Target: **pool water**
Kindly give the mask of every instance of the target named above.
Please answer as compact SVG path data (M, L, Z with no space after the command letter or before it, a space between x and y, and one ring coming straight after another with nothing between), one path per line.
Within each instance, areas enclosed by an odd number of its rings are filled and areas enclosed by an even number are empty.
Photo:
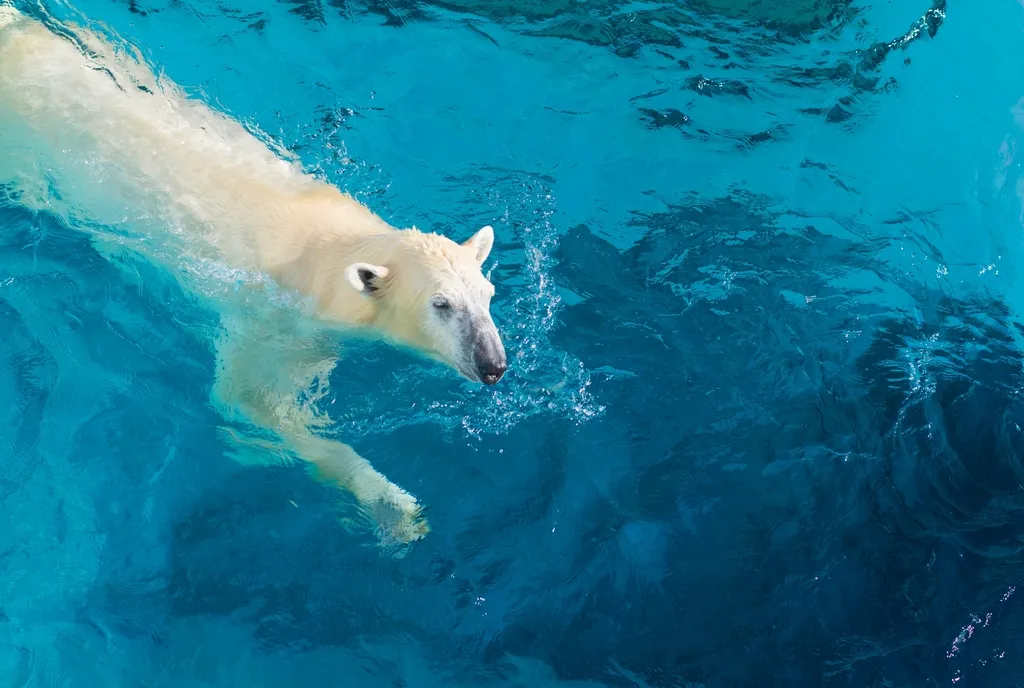
M45 8L58 19L106 26L184 89L295 151L307 168L357 196L393 224L437 230L459 239L490 222L496 246L485 268L496 285L495 314L510 356L511 370L494 389L468 385L433 364L379 343L344 342L323 403L339 436L425 504L433 531L399 558L382 551L371 532L337 525L354 504L294 464L237 460L262 449L239 440L211 405L218 295L258 278L198 264L176 273L127 248L97 241L107 227L63 199L60 180L36 165L47 208L22 203L23 177L0 183L0 686L719 687L746 686L1014 686L1022 681L1024 526L1024 187L1024 6L1017 2L948 3L944 0L642 3L437 0L117 0L50 1ZM36 153L0 131L0 157L30 161Z

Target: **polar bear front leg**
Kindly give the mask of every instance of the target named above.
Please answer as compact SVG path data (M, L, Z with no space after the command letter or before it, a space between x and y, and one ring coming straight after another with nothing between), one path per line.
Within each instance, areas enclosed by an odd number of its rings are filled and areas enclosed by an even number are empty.
M316 468L317 476L351 492L363 509L377 524L380 544L407 543L423 538L430 531L416 498L391 481L348 445L316 434L313 430L326 424L326 419L316 413L312 402L300 404L299 393L318 383L321 396L326 390L326 379L336 360L327 342L299 336L284 323L229 316L224 323L225 328L217 346L217 374L213 391L214 403L230 416L240 416L245 420L276 432L289 450Z
M300 456L314 465L321 477L350 491L378 526L378 536L383 543L409 543L423 538L429 531L429 527L414 496L389 480L349 446L339 442L316 436L310 433L303 436L291 436L290 441Z

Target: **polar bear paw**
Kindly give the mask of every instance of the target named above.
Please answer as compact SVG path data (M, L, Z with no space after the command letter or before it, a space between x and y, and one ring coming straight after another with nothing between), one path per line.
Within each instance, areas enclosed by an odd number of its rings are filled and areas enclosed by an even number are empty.
M383 546L406 545L425 537L430 530L429 526L415 497L397 487L367 506L377 525L377 536Z

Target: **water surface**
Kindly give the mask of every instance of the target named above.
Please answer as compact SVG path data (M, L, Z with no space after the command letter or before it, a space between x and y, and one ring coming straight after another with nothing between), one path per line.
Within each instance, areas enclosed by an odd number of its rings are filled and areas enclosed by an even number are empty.
M389 221L466 237L483 223L494 224L497 244L488 265L513 367L499 386L483 390L385 345L345 343L326 399L337 434L427 505L433 531L401 560L384 555L370 534L336 527L352 501L311 480L301 466L238 463L241 448L210 405L217 292L255 278L195 266L189 279L123 248L95 243L96 220L62 203L60 185L49 186L50 210L30 210L7 185L0 204L0 501L8 527L0 532L0 684L15 686L700 686L1010 686L1022 684L1020 577L1024 531L1021 275L1024 17L1020 3L905 0L885 4L711 0L677 3L296 0L292 2L82 0L47 7L59 19L98 22L128 41L183 88L296 151L308 168L356 195ZM0 155L13 155L18 143L0 137Z

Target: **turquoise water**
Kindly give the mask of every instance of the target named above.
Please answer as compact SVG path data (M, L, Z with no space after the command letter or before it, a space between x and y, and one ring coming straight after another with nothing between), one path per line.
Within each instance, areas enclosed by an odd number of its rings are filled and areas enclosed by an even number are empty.
M47 7L58 18L103 22L184 88L295 150L307 167L354 194L387 219L464 237L483 223L494 224L497 244L488 263L512 368L496 388L477 388L384 344L346 344L325 399L337 434L427 505L433 531L400 559L381 553L371 532L339 529L335 516L354 506L294 465L248 466L210 401L218 311L174 275L133 252L94 245L95 221L64 208L55 184L51 211L30 210L13 191L0 194L0 506L0 686L603 686L1022 686L1024 614L1019 595L1024 545L1024 284L1021 277L1024 120L1024 8L1017 2L764 3L718 0L675 4L302 1L249 3L81 0Z

